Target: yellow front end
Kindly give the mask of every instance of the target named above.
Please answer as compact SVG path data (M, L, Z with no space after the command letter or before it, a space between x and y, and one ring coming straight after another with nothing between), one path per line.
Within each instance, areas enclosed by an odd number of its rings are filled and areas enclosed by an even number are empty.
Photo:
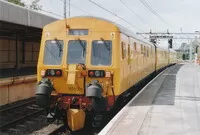
M85 83L84 81L84 77L82 74L82 69L78 69L77 65L83 63L86 67L86 73L88 76L88 70L103 70L111 72L115 72L115 78L116 78L119 77L119 69L117 69L120 63L118 62L119 54L119 50L113 46L117 46L119 43L119 32L117 27L111 23L94 18L82 18L76 17L78 18L72 18L68 20L62 20L54 22L44 27L43 31L41 44L38 63L37 70L37 78L38 82L43 78L42 73L49 69L59 69L62 71L62 75L58 77L48 76L52 80L57 93L61 94L84 95L85 93L85 88L84 84L89 84L93 80L98 80L102 83L104 88L106 88L106 91L103 91L104 94L113 95L111 89L111 78L103 78L101 77L91 78L87 76L85 78ZM111 63L108 65L95 65L91 63L92 51L93 50L92 45L94 41L101 42L99 41L109 41L112 45ZM44 54L45 56L45 50L48 42L54 42L55 38L62 44L62 52L59 64L47 64L43 63L45 62ZM84 43L86 47L85 48L84 60L79 63L69 63L69 47L70 43L74 42L74 44L78 44L80 41ZM88 30L88 35L76 35L70 34L70 29L74 30L79 29L84 30ZM119 84L116 79L114 79L116 86L114 87L119 87ZM49 58L49 61L57 61L57 58L53 59ZM76 57L76 53L74 53L74 57ZM68 27L70 28L66 28L66 24ZM76 46L81 46L80 44Z

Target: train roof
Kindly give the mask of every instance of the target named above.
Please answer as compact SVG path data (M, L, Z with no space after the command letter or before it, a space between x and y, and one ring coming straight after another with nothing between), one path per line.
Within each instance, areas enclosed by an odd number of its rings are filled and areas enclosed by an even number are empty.
M74 17L70 17L73 18L78 18L76 17L85 18L93 18L109 22L109 23L113 24L117 27L119 28L117 29L121 30L119 31L127 35L128 36L138 40L141 42L154 46L153 44L145 39L138 36L134 33L129 30L121 25L117 23L113 22L110 20L104 18L92 16L76 16ZM157 48L164 50L168 50L169 49L161 46L158 46L156 45Z
M86 18L90 19L94 19L93 18L100 21L104 21L109 23L113 25L122 33L128 36L129 37L130 37L144 43L152 46L156 46L158 48L163 50L167 50L167 48L164 48L160 46L155 45L149 41L148 41L145 39L138 36L134 33L128 29L117 23L113 22L110 20L104 18L93 16L73 16L75 17L66 18L70 20L70 19L74 19L77 18L77 19L81 18L79 19L83 18L88 19ZM59 20L62 21L64 20Z
M110 20L104 18L93 16L76 16L74 17L70 17L73 18L79 18L77 17L84 18L93 18L105 21L115 25L116 26L117 26L120 31L121 32L127 35L128 36L136 39L147 44L151 44L150 45L154 46L152 43L148 41L141 38L134 33L129 30L121 25L117 23L113 22Z

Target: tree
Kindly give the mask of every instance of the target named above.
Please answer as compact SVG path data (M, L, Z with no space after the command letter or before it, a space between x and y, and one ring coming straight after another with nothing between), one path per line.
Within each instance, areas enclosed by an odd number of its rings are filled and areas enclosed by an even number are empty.
M25 3L21 2L21 0L7 0L8 2L13 3L20 6L25 7L26 6Z
M20 6L28 8L34 10L40 10L43 8L41 7L43 6L39 5L39 1L41 0L33 0L30 5L26 5L25 3L20 0L7 0L8 2L13 3Z
M29 7L30 9L35 10L41 10L42 8L41 4L40 6L38 2L41 0L33 0L30 6Z

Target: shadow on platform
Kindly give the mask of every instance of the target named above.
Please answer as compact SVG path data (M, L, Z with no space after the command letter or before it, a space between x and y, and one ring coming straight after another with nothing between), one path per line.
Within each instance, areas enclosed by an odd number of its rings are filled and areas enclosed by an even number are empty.
M183 65L182 64L178 64L170 73L166 74L165 73L162 75L166 75L166 77L161 86L154 99L152 103L154 105L174 105L175 100L176 86L177 80L177 76L176 76L178 72Z

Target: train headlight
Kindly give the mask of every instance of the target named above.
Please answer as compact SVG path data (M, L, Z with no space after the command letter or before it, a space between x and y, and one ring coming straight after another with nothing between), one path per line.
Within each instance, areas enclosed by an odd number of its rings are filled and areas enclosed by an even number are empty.
M97 77L101 77L99 76L101 75L99 70L96 70L95 72L95 76Z
M50 71L50 75L53 76L55 76L55 70L51 69Z

